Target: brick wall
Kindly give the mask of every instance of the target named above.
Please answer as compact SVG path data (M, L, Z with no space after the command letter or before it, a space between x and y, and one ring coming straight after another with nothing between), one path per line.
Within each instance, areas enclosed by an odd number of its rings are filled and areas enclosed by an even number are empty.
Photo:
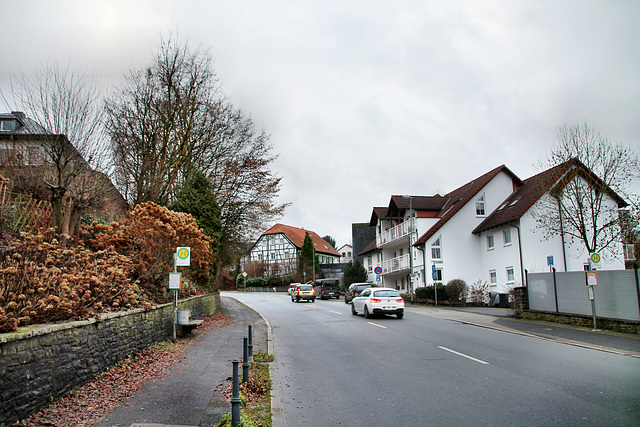
M74 388L89 381L107 368L137 351L173 337L173 304L165 304L148 311L139 309L126 312L108 313L97 319L44 326L15 333L0 334L0 423L11 424L46 406L52 399L56 400ZM190 309L190 319L200 319L220 310L220 294L193 297L179 302L179 309Z

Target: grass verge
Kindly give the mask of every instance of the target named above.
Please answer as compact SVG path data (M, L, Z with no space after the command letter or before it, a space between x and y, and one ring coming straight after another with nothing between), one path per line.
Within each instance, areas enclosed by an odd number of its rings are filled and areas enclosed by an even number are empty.
M255 353L249 369L249 379L246 383L240 384L241 414L241 421L239 425L243 427L272 427L271 408L271 393L272 385L269 370L269 363L274 360L274 356L266 353ZM213 427L232 427L231 413L224 415L220 422ZM232 394L232 384L230 383L225 388L225 397L230 401Z

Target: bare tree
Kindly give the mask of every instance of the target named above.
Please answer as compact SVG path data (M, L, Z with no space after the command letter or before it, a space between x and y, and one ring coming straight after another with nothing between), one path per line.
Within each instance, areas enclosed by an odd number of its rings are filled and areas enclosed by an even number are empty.
M213 192L221 210L222 228L218 266L232 264L247 247L249 241L264 224L282 213L286 205L273 202L279 191L280 179L269 169L276 156L271 154L272 147L267 132L258 132L250 119L224 99L210 54L202 48L191 50L187 44L171 38L160 41L159 50L148 68L131 71L124 83L107 103L107 127L115 148L118 182L129 201L136 203L150 200L160 204L171 204L184 184L196 170L202 170L213 185Z
M613 142L586 124L564 125L557 129L557 142L548 158L539 165L545 168L556 167L559 173L553 177L556 181L550 184L550 197L543 199L543 206L535 215L538 226L548 236L562 234L570 239L580 241L589 253L603 251L619 256L618 250L623 239L620 209L627 207L632 211L637 211L637 194L633 194L633 186L640 177L638 152L623 144Z
M15 104L31 119L25 134L14 140L18 143L17 151L23 152L36 148L38 154L36 163L32 156L18 156L13 171L23 176L28 175L47 187L52 207L52 222L59 232L65 235L75 232L81 213L95 206L105 193L113 189L108 178L110 149L103 132L102 121L103 115L101 90L97 76L93 73L84 71L74 71L55 62L37 68L32 79L24 73L20 73L12 81L12 92Z
M133 70L126 76L123 84L106 103L107 127L113 143L119 184L128 200L134 204L149 201L164 205L172 201L180 187L194 170L193 163L200 155L198 150L204 141L210 141L215 137L216 119L211 113L220 103L218 78L213 70L211 56L201 49L191 51L187 43L181 44L176 39L161 40L159 48L151 66L145 69Z
M243 116L240 110L226 109L222 116L223 137L204 147L201 166L214 185L214 193L222 211L223 229L223 236L221 244L220 262L224 265L232 264L245 250L248 245L262 232L267 224L281 215L288 205L274 203L280 189L281 178L277 177L269 168L276 157L270 153L273 149L266 131L257 132L251 119Z

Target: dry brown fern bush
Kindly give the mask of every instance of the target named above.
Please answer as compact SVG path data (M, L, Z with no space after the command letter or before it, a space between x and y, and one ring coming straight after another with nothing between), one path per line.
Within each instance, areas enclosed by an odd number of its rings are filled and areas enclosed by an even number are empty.
M44 235L35 235L28 233L22 233L19 238L6 241L0 261L0 332L15 331L19 326L87 318L102 312L114 310L119 310L149 305L146 301L138 295L136 286L130 279L133 267L129 259L115 252L114 248L98 251L92 251L80 245L63 250L51 232Z
M96 250L113 246L117 252L128 257L132 261L134 269L133 277L138 283L141 289L152 299L157 302L167 301L168 273L173 271L173 256L177 246L191 246L191 266L181 270L186 279L185 283L191 283L201 289L207 289L209 282L209 270L215 261L215 254L211 251L211 239L204 234L190 215L175 212L151 202L138 205L128 213L124 220L105 226L94 223L81 229L81 238L86 245ZM188 284L183 292L186 296L196 292Z

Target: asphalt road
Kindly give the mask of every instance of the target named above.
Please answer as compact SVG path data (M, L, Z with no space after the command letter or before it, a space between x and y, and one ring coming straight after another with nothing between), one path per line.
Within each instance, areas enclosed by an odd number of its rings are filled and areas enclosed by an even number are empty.
M287 294L233 293L234 297L262 314L272 327L277 381L274 385L279 388L285 425L289 427L302 426L500 426L595 425L640 426L640 359L450 321L408 310L404 318L387 317L368 319L351 314L350 307L341 300L318 300L314 303L292 303Z

